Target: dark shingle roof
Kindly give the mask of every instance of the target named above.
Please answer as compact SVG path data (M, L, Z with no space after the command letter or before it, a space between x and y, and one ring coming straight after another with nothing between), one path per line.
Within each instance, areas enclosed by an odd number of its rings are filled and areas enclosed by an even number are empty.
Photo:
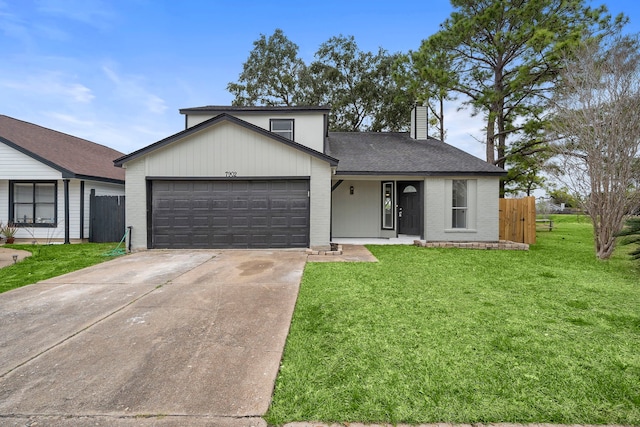
M61 172L64 178L94 178L102 180L124 183L125 173L123 169L114 167L113 160L124 154L108 147L83 139L0 114L0 142L9 146Z
M327 154L340 160L336 174L423 175L493 175L498 176L506 174L504 170L486 162L459 149L435 139L421 140L412 139L408 133L347 132L329 132Z

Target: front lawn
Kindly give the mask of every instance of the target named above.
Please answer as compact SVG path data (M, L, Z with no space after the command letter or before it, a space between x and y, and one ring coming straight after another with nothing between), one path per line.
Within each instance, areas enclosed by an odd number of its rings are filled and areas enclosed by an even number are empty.
M103 255L116 248L117 243L86 243L84 244L56 245L4 245L5 248L19 249L32 252L32 256L16 264L0 269L0 293L16 288L87 267L108 260L113 257Z
M489 422L640 425L640 271L621 251L607 263L595 259L590 223L570 217L556 218L553 232L538 232L538 243L527 252L421 248L406 246L370 246L379 263L307 263L272 403L266 418L272 424L300 421L387 423L485 423Z

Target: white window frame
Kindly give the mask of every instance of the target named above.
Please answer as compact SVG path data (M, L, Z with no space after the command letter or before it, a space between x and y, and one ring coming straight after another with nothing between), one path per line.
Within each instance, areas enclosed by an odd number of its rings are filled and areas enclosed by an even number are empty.
M468 229L469 221L468 209L469 201L468 180L453 179L452 182L452 188L451 221L451 229ZM458 191L465 194L457 194Z
M461 178L447 179L445 182L445 232L476 232L477 212L477 201L478 181L475 179L466 179L462 177ZM467 194L466 207L460 206L454 206L454 199L453 195L454 189L454 181L465 181ZM454 227L454 223L453 218L454 214L454 210L460 210L465 209L466 221L465 228L459 227Z
M294 141L294 119L270 119L270 131L285 138ZM288 129L280 129L278 128L274 129L274 124L289 124Z
M394 181L383 181L381 190L382 202L381 207L382 217L381 228L385 230L393 230L395 226L395 185Z

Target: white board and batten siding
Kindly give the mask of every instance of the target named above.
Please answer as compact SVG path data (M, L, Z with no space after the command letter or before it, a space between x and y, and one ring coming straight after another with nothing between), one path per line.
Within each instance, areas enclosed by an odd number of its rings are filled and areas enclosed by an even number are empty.
M297 112L294 114L284 114L277 112L270 114L251 114L239 112L232 112L233 116L266 130L270 130L270 119L294 119L294 141L319 152L324 152L324 139L325 131L323 114L316 112ZM187 127L191 127L203 122L216 116L214 115L187 115Z
M147 246L146 177L178 178L251 179L256 177L263 178L291 178L298 177L310 180L310 240L312 246L329 247L330 189L331 169L329 164L295 148L231 122L222 122L201 132L193 134L124 164L126 171L126 189L127 199L126 210L127 226L133 226L132 245L133 249L143 249Z
M146 175L150 176L201 177L225 177L228 172L235 172L238 177L265 176L309 176L311 172L308 154L245 128L229 122L223 122L215 126L204 130L151 153L147 157Z

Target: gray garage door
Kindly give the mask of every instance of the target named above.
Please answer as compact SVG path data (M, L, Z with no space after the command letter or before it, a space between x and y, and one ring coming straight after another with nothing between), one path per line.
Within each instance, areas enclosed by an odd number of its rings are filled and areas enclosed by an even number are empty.
M176 181L154 180L152 184L152 248L272 248L309 247L309 180L244 180L198 181Z

